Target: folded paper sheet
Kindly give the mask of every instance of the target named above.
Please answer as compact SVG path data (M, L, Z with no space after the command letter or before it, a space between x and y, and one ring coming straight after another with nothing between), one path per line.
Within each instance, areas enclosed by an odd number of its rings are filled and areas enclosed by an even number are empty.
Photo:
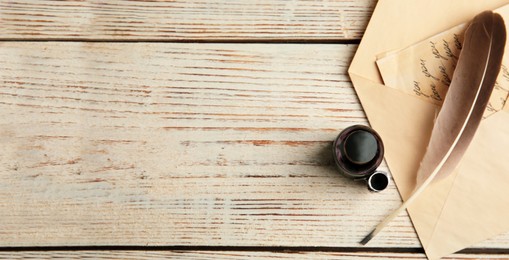
M403 199L408 198L415 185L415 177L429 140L435 116L439 108L437 103L393 87L384 86L376 64L377 56L384 53L390 55L394 52L406 48L472 19L475 15L485 10L494 10L509 3L509 1L495 0L476 1L462 0L441 1L437 0L380 0L377 6L350 68L349 73L355 88L372 127L381 135L386 147L386 160ZM509 182L509 166L505 152L509 144L509 112L504 110L494 114L483 120L472 143L454 174L443 180L435 183L428 188L408 210L425 251L430 259L437 259L496 235L509 230L509 191L506 187ZM509 6L497 10L506 20L506 26L509 20ZM365 226L366 234L374 227Z

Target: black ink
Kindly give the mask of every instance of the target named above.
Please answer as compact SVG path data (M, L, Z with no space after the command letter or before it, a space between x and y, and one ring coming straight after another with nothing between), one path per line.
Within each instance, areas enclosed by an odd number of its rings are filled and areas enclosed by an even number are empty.
M458 58L452 51L450 47L448 42L445 40L443 40L443 46L445 50L447 57L452 58L455 60L459 59Z
M368 163L375 158L378 150L377 141L374 135L366 131L359 130L352 133L344 140L343 152L346 158L351 162L355 164L360 165Z
M509 82L509 72L508 68L504 65L501 65L501 68L500 73L504 79L506 81L504 82ZM496 81L495 86L496 88L501 89L505 91L509 91L508 89L504 88L497 82Z
M426 66L426 61L422 59L420 59L421 71L424 75L426 77L431 78L438 81L440 80L436 77L432 75L431 74Z
M494 89L497 90L503 90L497 80L494 85Z
M504 78L509 81L509 73L508 68L504 65L501 66L501 67L503 75Z
M490 112L495 112L496 110L491 103L492 102L489 102L486 107L486 110Z
M438 101L442 101L443 100L441 96L439 94L436 88L436 85L434 83L430 83L432 84L430 85L432 93L433 93L431 97L432 98Z
M439 59L448 60L448 58L443 56L443 54L442 56L436 46L436 43L431 41L430 42L430 46L432 50L432 52L435 58Z
M382 172L375 172L375 173L371 175L368 179L368 186L371 191L375 191L375 192L384 190L388 186L389 182L389 178L388 178L386 173Z
M441 77L441 82L448 86L450 85L451 81L450 77L447 72L445 66L441 65L439 66Z
M372 129L368 127L360 125L354 125L345 129L338 135L333 144L332 150L335 164L338 170L347 177L358 179L366 179L373 173L383 160L384 150L383 142L378 134Z
M455 46L457 50L461 50L462 48L462 44L460 40L459 41L459 36L456 34L454 34L454 40Z
M424 94L421 89L419 83L420 82L414 81L413 90L414 93L418 96L423 96L429 98L429 95Z

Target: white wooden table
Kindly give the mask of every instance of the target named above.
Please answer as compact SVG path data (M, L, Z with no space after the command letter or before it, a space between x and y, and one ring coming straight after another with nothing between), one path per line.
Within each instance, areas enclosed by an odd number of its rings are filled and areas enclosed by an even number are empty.
M403 214L365 248L357 243L384 216L401 203L395 185L378 194L370 193L364 185L344 178L334 169L330 149L332 140L342 129L354 124L368 124L347 74L347 69L376 3L372 0L329 0L189 1L183 0L149 1L125 0L43 1L0 1L0 185L0 259L25 258L85 258L108 259L173 257L181 259L302 258L330 259L425 258L409 217ZM509 234L505 234L452 256L465 259L509 257Z

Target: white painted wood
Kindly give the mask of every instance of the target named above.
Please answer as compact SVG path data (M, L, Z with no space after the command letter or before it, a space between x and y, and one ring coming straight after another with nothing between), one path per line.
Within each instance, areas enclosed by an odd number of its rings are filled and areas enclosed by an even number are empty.
M216 0L212 1L196 0L133 1L127 0L110 1L90 0L78 0L66 1L44 0L37 1L25 0L12 1L0 0L0 39L70 39L137 40L257 40L278 39L295 40L326 39L331 40L360 39L376 4L376 0L330 0L318 1L296 0L269 0L249 1L245 0L231 1Z
M379 194L369 193L363 183L356 183L339 175L331 163L330 144L340 130L353 124L367 124L346 72L356 45L244 44L217 44L2 42L0 46L0 177L0 246L142 245L271 246L324 246L357 247L360 239L384 216L401 203L395 186ZM420 247L408 216L402 215L369 246L374 247ZM509 245L509 234L478 246L504 248Z
M170 44L142 43L149 41L220 41L351 40L360 39L376 4L375 0L275 1L102 1L0 0L0 40L134 41L139 43L76 43L0 42L0 230L0 246L145 245L267 246L323 246L358 247L357 241L386 214L400 204L395 186L380 194L369 193L364 186L341 177L333 168L329 153L330 142L341 129L353 124L368 124L345 72L357 46L350 45L216 44ZM278 258L356 259L423 258L424 254L354 252L348 253L302 252L297 253L185 251L62 251L0 252L0 259L35 258L41 259L62 258L135 259L168 257L181 259ZM369 246L376 247L420 247L407 215L402 215ZM509 233L474 246L481 248L508 248ZM506 255L460 255L453 259L502 258Z
M332 166L330 148L331 142L340 130L350 125L367 123L346 73L356 46L334 45L262 45L111 43L37 43L0 42L0 146L4 149L0 158L0 246L87 245L178 245L357 246L360 238L388 212L401 202L394 186L380 194L369 193L364 185L341 177ZM407 216L402 216L370 246L417 247L419 243Z

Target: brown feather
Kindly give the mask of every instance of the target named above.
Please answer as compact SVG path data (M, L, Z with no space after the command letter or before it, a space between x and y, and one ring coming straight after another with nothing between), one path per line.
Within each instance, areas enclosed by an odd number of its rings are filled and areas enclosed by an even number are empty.
M474 136L482 117L494 87L496 79L499 73L504 52L506 37L505 25L502 17L490 11L485 11L475 17L465 32L464 42L452 80L441 110L437 117L427 149L418 171L416 188L411 196L396 210L382 221L361 243L365 244L377 234L395 217L417 198L422 191L438 176L442 178L450 174L458 164Z
M435 178L444 178L453 172L474 136L482 117L494 87L496 79L499 73L505 46L506 37L504 21L501 16L490 11L485 11L474 18L466 32L462 51L448 92L441 110L434 126L429 144L418 173L416 187L421 186L432 174L438 168Z

